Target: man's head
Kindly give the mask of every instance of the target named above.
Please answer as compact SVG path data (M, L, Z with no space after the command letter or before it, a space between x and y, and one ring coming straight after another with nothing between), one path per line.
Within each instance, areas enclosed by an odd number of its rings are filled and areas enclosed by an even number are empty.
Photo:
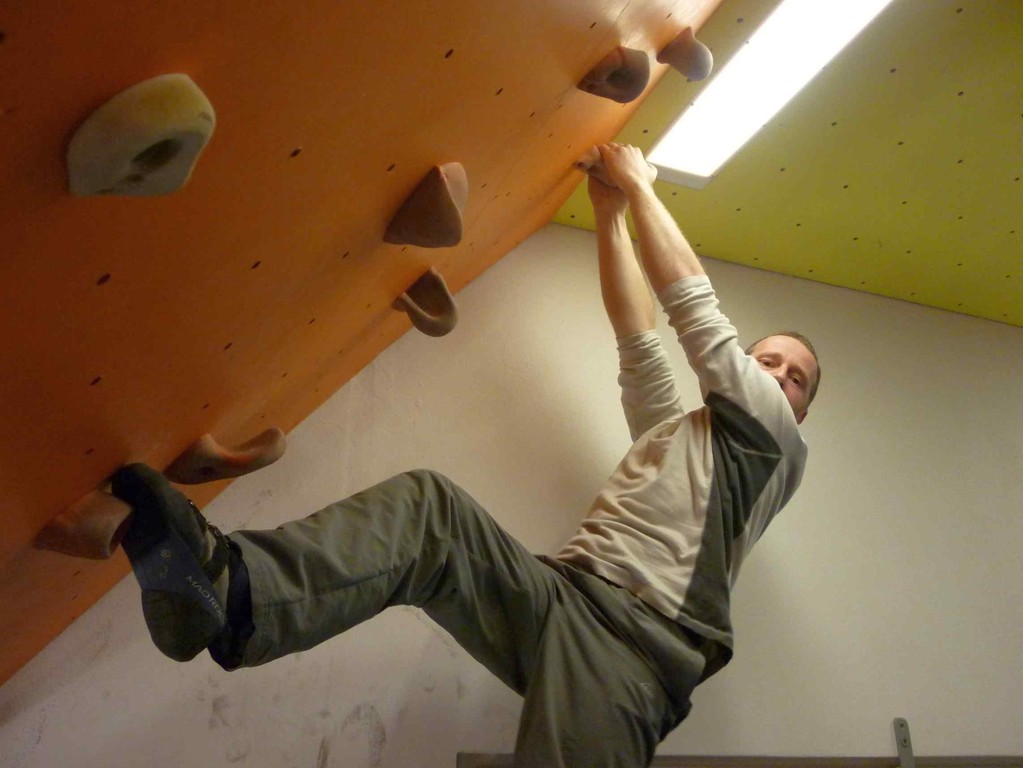
M747 348L746 353L753 357L767 373L778 382L791 406L798 423L802 423L819 387L821 372L819 362L813 346L807 338L796 332L786 331L761 338Z

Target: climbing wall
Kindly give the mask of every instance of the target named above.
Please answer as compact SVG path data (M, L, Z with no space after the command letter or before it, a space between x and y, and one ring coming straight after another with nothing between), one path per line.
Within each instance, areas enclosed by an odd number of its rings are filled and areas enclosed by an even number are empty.
M614 137L644 96L625 105L577 90L575 83L619 44L651 53L651 87L665 71L652 57L689 24L699 30L718 0L525 0L516 3L402 0L359 3L267 1L259 3L152 0L81 2L9 2L0 7L0 313L0 347L6 367L0 386L5 418L0 443L0 497L4 526L0 555L0 611L5 629L0 681L5 680L127 572L126 559L82 560L37 550L31 544L46 522L102 483L118 465L137 460L163 468L204 432L234 445L271 426L291 429L408 328L410 320L390 306L428 268L435 267L455 293L553 216L582 177L571 165L588 146ZM70 196L64 159L70 137L90 113L130 85L166 73L187 73L216 110L216 130L184 189L159 197ZM383 232L396 209L433 165L459 161L469 177L463 237L457 246L434 249L383 243ZM224 488L216 482L189 490L201 505Z

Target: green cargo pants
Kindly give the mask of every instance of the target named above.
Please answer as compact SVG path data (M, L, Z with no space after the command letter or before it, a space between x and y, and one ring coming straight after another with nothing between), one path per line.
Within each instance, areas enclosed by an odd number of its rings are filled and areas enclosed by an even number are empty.
M242 666L257 665L316 645L395 605L418 605L477 660L525 699L513 762L516 768L641 768L650 764L657 744L689 713L689 696L703 672L704 659L696 649L699 640L622 589L599 578L555 561L535 557L502 530L467 493L434 472L418 471L402 474L305 518L268 531L240 531L229 537L239 546L249 574L254 632L244 648Z

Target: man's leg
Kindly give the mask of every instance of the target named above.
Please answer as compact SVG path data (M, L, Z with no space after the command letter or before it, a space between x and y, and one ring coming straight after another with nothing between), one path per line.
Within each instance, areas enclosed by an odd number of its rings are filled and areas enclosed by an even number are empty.
M621 629L635 617L636 609L626 603L618 605L611 586L605 599L597 599L562 579L567 588L548 617L527 691L515 750L514 768L644 768L650 764L657 746L688 712L688 696L703 667L699 655L683 646L669 651L682 662L677 670L656 670L650 654L637 645L651 638L643 629L635 636L624 636ZM665 688L666 672L676 679L674 699Z
M469 495L437 473L420 471L402 474L306 518L267 531L237 532L226 538L206 522L195 506L154 469L138 464L121 468L113 478L113 492L133 507L133 519L124 543L141 587L147 626L156 645L167 655L184 662L208 646L214 659L227 669L257 664L316 645L393 605L419 605L457 638L465 648L515 690L524 691L534 646L548 606L552 574L516 541L506 534Z
M240 550L250 582L252 632L238 662L250 667L314 646L395 605L417 605L454 636L464 648L514 690L524 692L552 596L555 575L493 521L467 493L442 476L427 470L399 475L307 517L267 531L237 531L228 537Z
M252 609L256 632L245 649L244 664L259 664L308 647L348 629L391 605L418 605L491 672L526 698L516 747L515 768L640 768L649 764L656 746L680 719L662 683L632 642L621 637L630 609L617 604L611 586L606 602L589 597L557 570L540 561L506 533L466 493L439 474L413 471L396 477L301 520L272 531L234 533L230 538L239 545L252 580ZM695 684L699 666L684 673Z
M257 665L312 646L351 627L395 604L419 605L471 654L526 699L516 750L516 768L647 766L657 743L679 719L651 666L624 637L609 608L580 590L556 570L539 561L503 531L465 492L435 473L419 471L398 476L310 516L269 531L232 533L231 586L226 597L229 621L236 630L240 605L255 631L242 647L222 637L216 645L238 649L238 661L224 666ZM247 574L251 588L239 590L239 574Z

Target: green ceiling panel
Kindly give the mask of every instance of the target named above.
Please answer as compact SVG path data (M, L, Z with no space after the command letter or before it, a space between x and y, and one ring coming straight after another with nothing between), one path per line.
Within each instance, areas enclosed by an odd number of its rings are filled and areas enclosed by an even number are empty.
M1023 3L1015 0L896 0L700 191L659 181L658 192L701 255L1016 325L1023 326L1023 66ZM617 139L647 149L705 84L692 84L669 71ZM773 7L773 2L725 2L700 33L721 67ZM583 184L557 214L554 221L589 228L594 224Z

